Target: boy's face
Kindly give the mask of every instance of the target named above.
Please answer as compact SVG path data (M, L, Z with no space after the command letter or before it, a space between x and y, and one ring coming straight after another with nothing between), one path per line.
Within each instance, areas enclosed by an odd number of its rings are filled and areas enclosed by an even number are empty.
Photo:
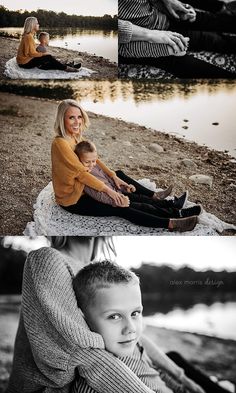
M95 150L94 152L90 152L82 153L80 156L80 160L83 165L87 168L88 168L89 172L91 172L93 168L96 164L97 158L97 153Z
M91 305L88 306L86 313L86 319L91 329L92 330L102 335L107 350L115 355L120 357L131 356L142 332L142 308L141 293L139 284L134 282L129 283L113 284L106 288L101 288L96 290L95 298Z
M49 36L46 35L46 36L41 37L40 41L41 43L42 44L46 46L48 46L49 42Z

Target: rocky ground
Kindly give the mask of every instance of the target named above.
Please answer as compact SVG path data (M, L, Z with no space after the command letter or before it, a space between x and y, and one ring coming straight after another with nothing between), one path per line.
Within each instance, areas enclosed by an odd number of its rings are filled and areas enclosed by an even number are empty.
M86 134L96 145L101 158L110 168L123 170L137 179L148 178L155 181L159 187L163 187L174 182L177 196L188 188L190 200L201 202L206 210L214 214L225 221L236 224L236 168L235 161L225 153L212 150L173 136L130 123L96 114L88 113L92 124ZM7 93L0 93L0 164L1 170L0 221L1 235L21 235L28 221L32 221L33 205L39 192L46 186L51 179L50 147L53 136L53 127L56 109L57 101L19 96ZM195 184L188 178L196 174L203 174L212 177L212 184ZM228 231L223 234L234 234Z
M103 79L112 79L117 78L117 65L104 58L89 54L85 52L79 52L71 50L60 48L50 46L50 54L51 54L64 63L70 62L74 60L75 58L81 61L84 68L85 67L91 69L96 72L90 75L90 80ZM6 62L10 59L16 56L17 50L19 43L19 39L3 37L0 37L1 56L0 59L0 78L5 80L4 71Z

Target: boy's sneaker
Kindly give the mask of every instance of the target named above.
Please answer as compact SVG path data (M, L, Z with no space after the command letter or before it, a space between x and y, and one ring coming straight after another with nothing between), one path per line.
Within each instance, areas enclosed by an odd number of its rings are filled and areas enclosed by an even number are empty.
M192 231L195 227L198 221L198 217L197 216L193 216L191 217L175 219L170 219L169 230L170 231L172 232L173 231L181 232Z
M80 69L82 66L82 64L80 63L75 63L74 66L75 68Z
M202 212L203 210L202 205L198 204L200 205L196 205L185 209L180 210L180 217L183 218L194 216L199 216Z
M173 202L173 207L177 208L179 210L183 209L186 205L188 198L188 191L185 191L178 199L175 195Z

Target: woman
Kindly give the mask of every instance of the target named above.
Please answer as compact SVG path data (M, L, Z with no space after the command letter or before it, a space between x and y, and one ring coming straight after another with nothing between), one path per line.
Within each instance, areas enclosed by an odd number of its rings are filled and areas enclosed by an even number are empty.
M45 70L52 70L50 69L62 70L68 72L78 72L78 69L63 64L57 60L52 56L46 52L44 53L36 51L36 45L34 39L34 35L39 29L39 24L37 18L33 17L27 17L24 24L24 29L20 44L18 50L16 59L18 64L20 68L30 69L36 67Z
M185 218L169 218L161 217L127 206L123 195L118 193L107 186L88 172L88 169L81 164L73 150L78 142L82 140L82 135L84 130L89 124L89 120L86 113L76 101L72 100L64 100L59 104L56 117L55 126L56 138L53 140L51 153L52 157L52 179L56 200L59 205L70 213L83 215L96 216L116 216L124 218L138 225L148 226L146 227L164 228L173 231L188 231L193 229L197 222L197 216L192 216ZM115 183L118 188L122 185L128 186L127 182L134 185L137 193L146 195L156 199L158 195L152 191L148 190L133 180L129 178L120 171L116 173L107 168L99 159L97 163L108 176L112 177ZM98 191L107 193L115 202L117 207L110 206L94 200L83 192L85 184L86 185Z
M90 386L99 393L149 393L153 392L143 384L124 363L104 350L104 344L101 336L90 331L78 308L72 285L72 279L80 268L100 255L106 253L110 254L114 253L114 248L111 238L99 237L62 237L51 237L51 247L44 247L30 253L25 263L22 290L22 304L20 320L15 343L13 365L7 393L46 392L69 392L70 388L75 376L75 368L83 378L84 377ZM173 378L181 381L183 386L197 393L202 393L202 389L186 376L183 370L175 364L152 343L147 338L143 336L142 343L150 357L157 366L167 372L171 369ZM181 367L186 368L193 378L200 379L194 369L179 356L171 354L175 363L182 361ZM214 390L207 391L224 392L224 390Z
M207 51L221 53L235 54L236 42L236 36L223 34L227 32L235 34L235 16L219 13L199 12L194 10L191 6L184 4L177 0L165 0L158 2L158 7L154 7L152 0L119 0L119 64L142 64L156 66L180 78L235 78L235 70L229 71L199 59L185 52L189 49L192 51Z

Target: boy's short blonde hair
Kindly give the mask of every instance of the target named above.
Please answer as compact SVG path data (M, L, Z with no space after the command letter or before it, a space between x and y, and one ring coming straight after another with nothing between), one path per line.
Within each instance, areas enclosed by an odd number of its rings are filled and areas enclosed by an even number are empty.
M45 32L40 32L39 36L38 34L38 39L40 42L40 39L44 37L48 37L49 39L49 33Z
M58 105L55 123L54 124L54 129L57 136L62 136L60 137L66 138L68 137L66 133L64 122L65 116L66 111L71 107L75 107L79 109L81 113L83 120L83 126L82 131L84 131L90 124L90 122L87 114L79 104L78 102L72 99L67 99L65 100L64 100Z
M74 151L76 155L77 155L80 160L81 158L81 156L85 153L92 153L97 151L94 143L88 140L84 141L82 141L77 144Z
M93 303L98 289L108 288L112 285L117 284L125 284L132 283L140 285L139 277L133 272L115 263L107 260L100 262L95 262L91 263L80 270L77 274L73 280L73 286L75 293L77 301L78 307L86 314L87 308Z

